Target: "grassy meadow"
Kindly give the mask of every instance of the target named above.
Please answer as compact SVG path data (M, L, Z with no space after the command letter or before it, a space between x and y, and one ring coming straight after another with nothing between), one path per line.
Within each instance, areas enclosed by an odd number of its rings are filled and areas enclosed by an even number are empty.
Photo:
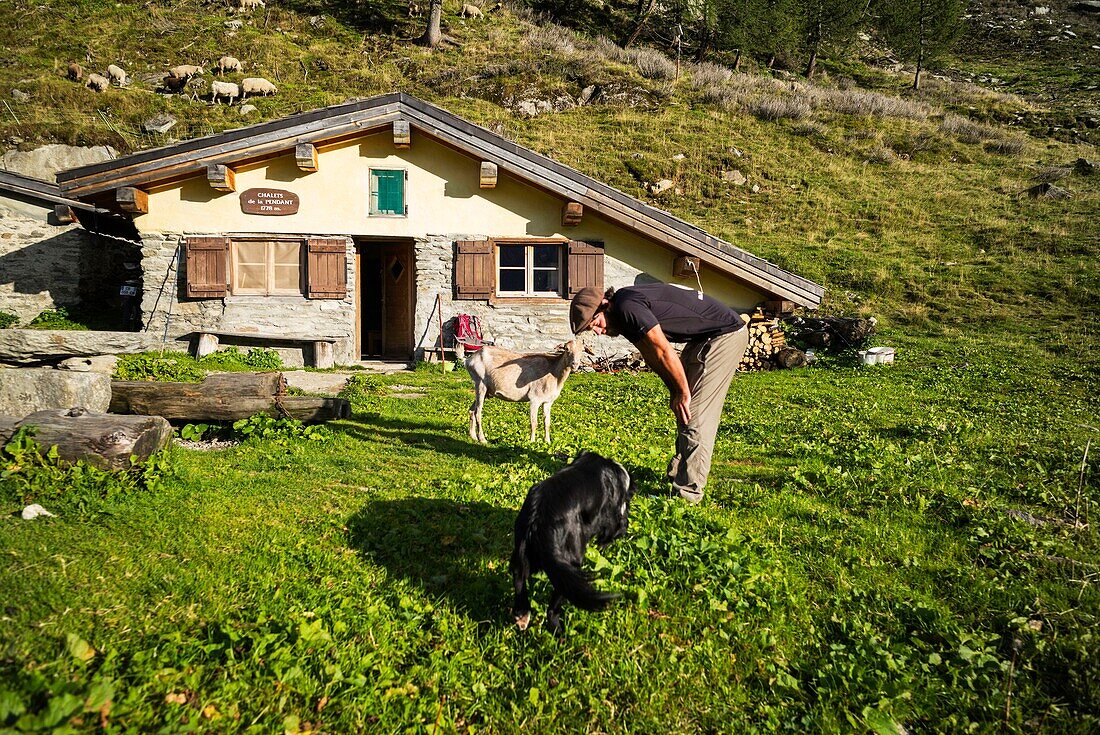
M557 405L552 445L527 444L525 407L493 401L485 409L490 446L473 445L465 436L470 389L466 375L428 371L357 378L350 392L356 414L319 439L254 440L211 453L173 448L158 486L100 497L61 486L30 491L59 516L28 523L6 516L0 521L3 589L0 720L11 731L193 732L919 732L1090 732L1100 723L1096 626L1100 553L1095 533L1072 522L1096 511L1095 453L1081 476L1083 446L1094 435L1095 375L1037 346L1015 350L898 335L899 363L869 370L836 360L804 370L739 375L730 396L707 499L697 508L655 494L636 498L629 537L589 557L600 587L622 591L623 600L602 614L568 611L560 641L538 627L521 634L511 622L508 566L513 518L529 486L559 467L579 448L596 449L628 465L643 493L657 491L674 426L659 382L653 374L573 376ZM539 579L535 604L545 606L549 587ZM9 490L2 503L12 511L23 501Z
M168 142L141 132L141 121L164 110L181 119L168 136L190 137L396 89L415 94L647 201L828 288L823 312L877 317L876 343L898 347L896 365L861 368L850 355L822 358L810 368L740 375L729 396L706 500L695 508L659 495L674 430L664 388L653 374L577 374L554 406L553 443L526 443L527 407L489 401L485 413L488 447L467 440L470 379L460 370L357 377L348 392L355 415L310 434L279 433L208 452L173 446L139 475L113 479L86 467L62 468L11 445L0 460L0 733L523 733L868 732L1091 733L1100 730L1100 538L1097 534L1100 379L1100 173L1073 167L1078 158L1100 161L1096 147L1038 134L1046 110L1035 100L931 78L922 94L908 93L903 76L831 59L818 83L686 65L678 78L652 53L625 53L512 8L479 22L460 20L446 3L445 32L462 45L431 52L407 42L421 30L401 4L273 2L254 15L230 14L220 3L15 2L0 18L0 92L18 88L31 96L0 111L0 137L30 148L43 142L110 144L126 151ZM564 637L515 629L509 612L512 523L527 490L584 447L626 464L640 487L628 536L589 558L599 586L624 596L603 614L566 609ZM281 88L246 119L235 108L155 93L156 80L170 64L209 62L228 51ZM135 84L98 95L61 77L72 58L91 69L122 62ZM509 111L515 101L576 94L599 85L607 101L526 118ZM1042 82L1035 66L983 46L986 59ZM1023 191L1044 180L1068 191L1066 199L1029 198ZM58 515L26 523L15 513L34 500ZM645 184L664 178L681 191L650 198ZM721 180L733 168L749 180L740 188ZM534 601L545 606L549 588L540 577Z

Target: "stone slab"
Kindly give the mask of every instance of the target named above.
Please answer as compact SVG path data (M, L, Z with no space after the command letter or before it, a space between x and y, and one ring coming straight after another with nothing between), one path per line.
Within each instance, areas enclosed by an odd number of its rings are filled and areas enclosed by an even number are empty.
M55 363L74 357L129 354L162 349L164 345L160 336L146 332L128 332L7 329L0 331L0 363L18 365L35 365ZM169 340L167 350L186 350L186 343Z

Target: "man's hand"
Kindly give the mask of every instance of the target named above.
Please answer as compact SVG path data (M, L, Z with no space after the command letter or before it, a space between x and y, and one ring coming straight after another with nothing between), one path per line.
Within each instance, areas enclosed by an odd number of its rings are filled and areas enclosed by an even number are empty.
M673 393L670 399L670 407L673 413L681 424L686 425L689 423L691 418L690 407L691 398L690 393L678 394Z
M684 370L678 355L665 336L660 325L656 325L635 343L649 367L659 375L670 392L670 408L678 421L687 424L690 420L690 392Z

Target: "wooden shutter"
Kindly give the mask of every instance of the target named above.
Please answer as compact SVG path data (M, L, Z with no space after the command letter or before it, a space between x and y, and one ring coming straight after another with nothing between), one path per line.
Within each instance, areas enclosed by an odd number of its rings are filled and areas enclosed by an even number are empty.
M568 246L568 255L567 272L570 298L585 287L594 287L602 292L604 288L604 248L602 243L588 243L580 241L569 241Z
M308 280L308 299L344 299L347 292L347 284L346 273L347 269L346 238L310 238L308 242L307 276Z
M492 241L456 241L455 278L455 299L488 299L493 295L495 284L495 267Z
M186 296L192 298L224 298L227 292L227 256L229 237L187 237L186 242Z

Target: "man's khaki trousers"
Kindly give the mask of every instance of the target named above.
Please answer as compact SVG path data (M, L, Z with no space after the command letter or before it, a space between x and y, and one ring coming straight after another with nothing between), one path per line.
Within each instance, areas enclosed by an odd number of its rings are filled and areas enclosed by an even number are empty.
M687 343L680 356L691 395L690 409L691 419L687 425L678 422L676 452L668 467L668 478L673 488L681 497L693 504L701 501L711 466L712 453L723 409L723 405L733 377L747 347L749 330L746 326L736 332L710 339Z

